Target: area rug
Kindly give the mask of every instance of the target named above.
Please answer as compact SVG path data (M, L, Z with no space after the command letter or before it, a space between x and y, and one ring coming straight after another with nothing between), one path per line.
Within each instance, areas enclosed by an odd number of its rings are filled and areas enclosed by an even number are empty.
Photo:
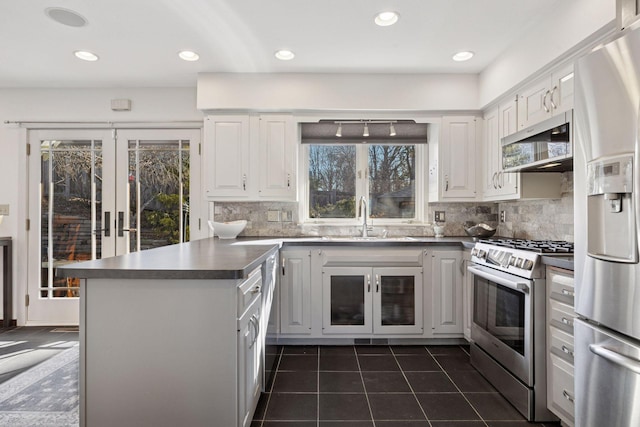
M79 391L78 386L79 364L79 347L77 345L60 353L7 381L0 385L0 426L25 427L73 427L79 425Z

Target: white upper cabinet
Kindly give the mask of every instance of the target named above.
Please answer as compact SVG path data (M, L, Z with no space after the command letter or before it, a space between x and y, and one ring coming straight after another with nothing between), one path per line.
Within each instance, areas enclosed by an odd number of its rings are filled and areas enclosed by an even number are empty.
M259 197L277 198L281 200L295 200L295 162L296 158L295 127L291 116L283 115L276 116L264 115L260 117L259 128L259 163L258 168L260 172L259 189Z
M220 197L249 198L249 155L250 141L248 116L206 116L204 124L204 135L203 168L205 179L204 191L206 197Z
M477 160L476 155L476 143L477 137L476 116L447 116L442 119L440 141L430 147L429 153L430 157L429 166L429 185L430 191L429 202L446 201L471 201L476 199L476 184L477 180L476 169Z
M484 117L484 175L483 200L490 201L554 198L561 198L561 173L534 173L504 172L502 166L502 148L501 139L517 131L517 116L519 105L515 98L511 100L501 103L498 107L488 111Z
M205 197L214 200L295 200L296 165L297 151L295 125L291 116L284 115L240 116L222 115L220 116L207 116L205 120L204 137L203 167L205 179Z
M518 121L518 126L519 130L523 129L551 117L556 114L566 111L573 108L573 99L574 83L573 64L569 64L553 73L542 78L521 92L519 96Z

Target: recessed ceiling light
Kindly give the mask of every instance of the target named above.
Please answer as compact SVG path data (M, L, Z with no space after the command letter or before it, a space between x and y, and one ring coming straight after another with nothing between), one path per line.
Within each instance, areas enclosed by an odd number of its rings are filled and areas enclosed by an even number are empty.
M470 59L474 56L474 52L468 51L462 51L457 53L452 57L454 61L466 61Z
M96 61L99 59L98 56L88 51L75 51L74 54L77 58L87 61Z
M283 49L284 50L279 50L275 52L275 57L278 59L286 61L292 59L296 56L295 55L292 51Z
M375 23L380 26L389 26L394 24L398 21L399 17L398 13L391 11L385 11L377 14L374 20Z
M57 22L64 25L74 27L81 27L87 25L87 20L76 12L71 10L57 7L51 7L45 9L45 13L48 17Z
M199 60L199 55L195 52L187 50L183 50L178 53L178 56L182 59L186 61L195 61Z

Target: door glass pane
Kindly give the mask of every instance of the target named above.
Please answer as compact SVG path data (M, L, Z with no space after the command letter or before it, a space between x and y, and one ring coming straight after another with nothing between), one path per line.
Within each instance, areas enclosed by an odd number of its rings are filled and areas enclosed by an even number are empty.
M489 320L490 318L489 330L491 334L522 355L524 355L524 348L525 340L524 333L525 301L525 295L521 292L516 291L497 284L491 283L492 288L496 292L490 292L491 300L489 306Z
M371 218L415 218L415 145L370 145L369 150L369 195Z
M360 275L356 276L338 275L334 275L330 277L331 283L331 325L364 325L364 276Z
M189 240L189 141L174 140L166 141L153 141L131 140L129 144L129 171L128 175L129 195L129 250L135 251L164 246Z
M100 229L99 205L102 197L102 162L101 141L81 140L50 140L41 142L41 274L40 298L56 298L79 297L80 279L59 277L57 273L57 267L64 264L99 258L101 233L93 233L93 229Z
M415 276L380 276L381 290L381 305L382 325L415 325L415 294L414 290L415 284Z
M354 145L343 145L339 146L327 145L310 145L309 150L309 217L314 218L355 218L356 149Z

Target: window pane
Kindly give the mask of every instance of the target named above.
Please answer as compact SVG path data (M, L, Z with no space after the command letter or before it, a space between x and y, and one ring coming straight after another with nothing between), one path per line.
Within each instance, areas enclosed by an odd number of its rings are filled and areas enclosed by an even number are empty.
M371 145L369 149L369 195L371 214L371 218L415 218L415 145Z
M327 145L309 145L309 218L355 218L356 148L352 145L343 145L339 146Z

